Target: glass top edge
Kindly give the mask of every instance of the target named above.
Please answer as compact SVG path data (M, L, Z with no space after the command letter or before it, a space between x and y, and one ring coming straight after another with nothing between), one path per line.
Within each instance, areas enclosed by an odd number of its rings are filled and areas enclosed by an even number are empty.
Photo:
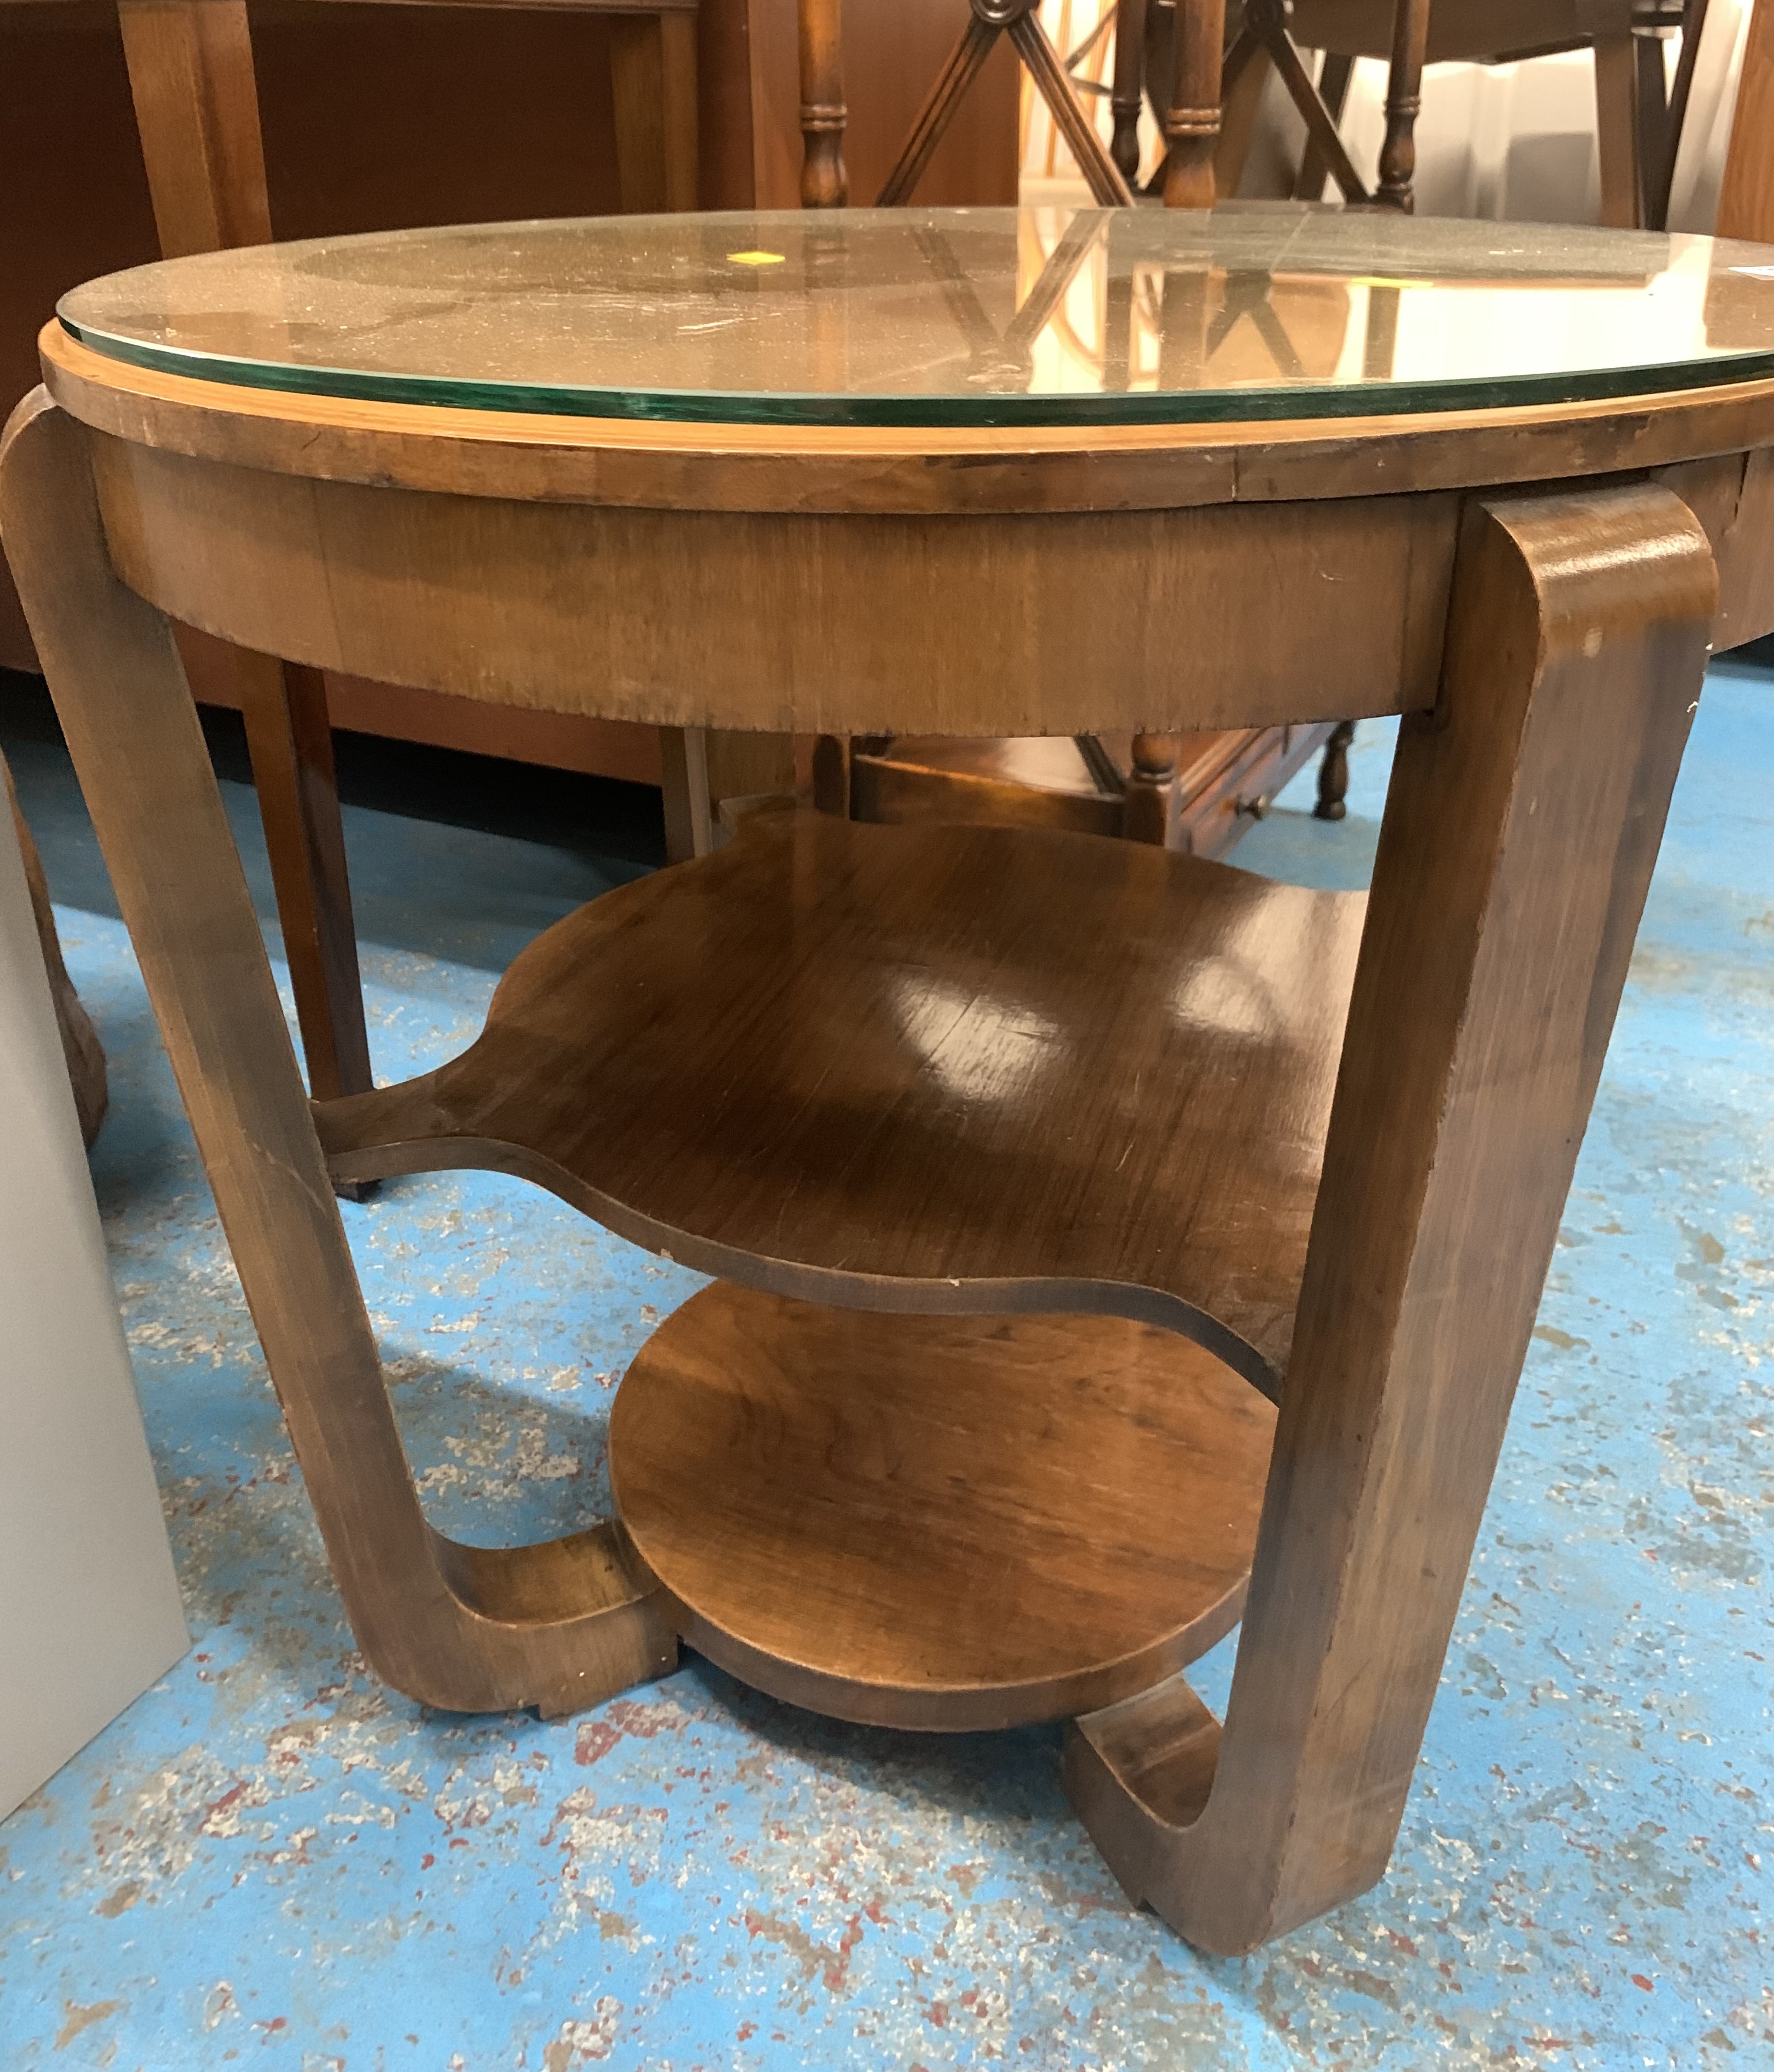
M1612 402L1758 383L1774 374L1774 249L1655 232L1371 214L1291 203L1234 203L1208 212L1086 208L1036 201L1020 208L710 212L473 224L294 241L150 263L71 290L56 308L62 331L101 356L183 379L296 396L574 420L807 428L1057 429L1370 419Z
M1398 380L1095 394L928 397L702 390L610 390L382 374L364 370L230 360L118 338L58 314L60 329L102 358L216 386L421 409L451 407L480 413L556 417L583 421L887 430L1114 428L1420 417L1588 402L1632 402L1714 387L1746 387L1774 376L1774 350L1584 372L1408 382Z

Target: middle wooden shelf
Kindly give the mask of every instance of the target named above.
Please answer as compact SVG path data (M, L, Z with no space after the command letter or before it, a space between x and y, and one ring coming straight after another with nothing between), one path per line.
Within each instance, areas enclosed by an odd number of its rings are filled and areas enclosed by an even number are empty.
M423 1077L315 1107L318 1130L338 1180L474 1166L526 1176L641 1245L747 1285L843 1306L935 1314L1031 1311L1112 1314L1184 1331L1271 1395L1285 1369L1364 909L1362 895L1310 891L1159 849L1046 829L868 824L788 810L752 816L728 848L616 890L554 926L518 956L497 989L484 1031L462 1055Z

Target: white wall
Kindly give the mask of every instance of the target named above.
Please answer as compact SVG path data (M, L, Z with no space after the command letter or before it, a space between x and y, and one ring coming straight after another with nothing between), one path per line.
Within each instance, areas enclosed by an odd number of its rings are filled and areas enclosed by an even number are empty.
M189 1643L12 822L0 791L0 1816L12 1810L184 1653Z

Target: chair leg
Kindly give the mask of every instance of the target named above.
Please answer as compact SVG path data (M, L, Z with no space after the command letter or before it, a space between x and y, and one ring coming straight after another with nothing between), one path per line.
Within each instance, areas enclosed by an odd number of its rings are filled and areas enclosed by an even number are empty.
M353 916L323 676L320 672L235 649L232 657L312 1096L323 1100L368 1090L372 1080Z
M1639 227L1642 222L1642 185L1639 146L1637 62L1634 52L1635 38L1629 33L1598 39L1594 46L1594 57L1600 176L1601 219L1605 226L1623 228Z
M877 197L877 207L901 206L908 201L946 132L961 101L996 43L1002 25L985 22L972 13Z
M1133 193L1101 141L1091 116L1082 108L1061 59L1042 25L1037 10L1031 6L1016 14L1008 25L1007 34L1076 162L1099 208L1130 206ZM1212 113L1217 129L1217 105Z
M1163 199L1167 208L1211 209L1216 198L1215 158L1220 130L1225 50L1225 0L1192 0L1176 9L1172 88L1163 122L1167 150Z
M1123 791L1123 834L1126 838L1167 848L1175 845L1179 815L1177 792L1178 740L1175 736L1137 734L1132 742L1131 768Z
M1379 162L1379 182L1375 199L1406 213L1413 211L1415 162L1414 128L1420 108L1420 92L1429 23L1429 0L1397 0L1385 110L1385 133Z
M707 757L707 734L703 728L661 727L659 730L667 861L675 863L710 853L713 845L712 820Z
M1333 123L1340 126L1352 77L1354 59L1328 53L1323 60L1317 90ZM1327 172L1326 163L1315 142L1308 136L1293 192L1293 199L1316 203L1321 200Z
M19 807L10 772L3 753L0 753L0 795L3 795L23 863L26 883L55 1012L61 1046L84 1143L91 1149L109 1106L105 1058L97 1034L73 986L63 956L46 880L36 846ZM0 844L6 839L4 820L0 820Z
M1667 229L1675 166L1690 99L1695 66L1708 13L1708 0L1685 0L1680 52L1665 120L1665 148L1661 162L1655 166L1652 191L1646 210L1646 227L1659 230Z
M256 84L245 0L118 0L119 24L162 256L167 258L270 241L271 234Z
M619 190L624 212L693 210L698 203L696 49L694 15L676 11L656 14L618 14L610 18L611 64Z
M852 811L851 767L853 742L849 736L820 734L813 743L811 771L812 801L814 810L840 818L849 819Z
M841 0L801 0L798 13L800 125L804 142L799 192L802 208L819 209L845 207L848 199L848 177L842 150L847 122L842 61Z
M1661 228L1667 207L1667 188L1673 166L1672 119L1662 39L1654 33L1633 36L1636 135L1640 183L1640 220L1645 228Z
M1216 147L1213 168L1216 197L1235 198L1239 191L1253 138L1263 95L1274 67L1267 47L1247 28L1241 31L1226 55L1222 75L1221 128Z
M1319 151L1347 203L1363 205L1372 199L1358 174L1286 29L1282 0L1247 0L1246 23L1263 43Z
M1317 797L1313 811L1315 818L1331 822L1340 821L1347 814L1346 797L1348 783L1348 751L1354 739L1354 722L1345 721L1337 724L1326 743L1319 774Z
M1115 43L1111 104L1113 129L1110 156L1130 187L1138 180L1140 164L1138 125L1143 102L1143 80L1147 9L1146 0L1117 0L1115 17Z

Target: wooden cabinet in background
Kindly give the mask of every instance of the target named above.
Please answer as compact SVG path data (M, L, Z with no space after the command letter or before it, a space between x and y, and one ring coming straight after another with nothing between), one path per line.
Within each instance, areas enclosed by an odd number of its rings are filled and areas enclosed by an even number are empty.
M272 224L281 238L433 224L615 212L621 208L608 18L560 6L392 6L345 0L253 0L250 18ZM35 339L62 293L84 279L160 257L114 0L0 0L0 417L39 380ZM795 0L702 0L696 35L700 199L708 208L796 207L801 150ZM852 0L846 28L851 61L850 154L861 195L885 175L959 28L965 0ZM583 721L504 736L507 720L436 708L433 694L335 686L335 724L657 782L657 750L650 730L566 737L611 724ZM1017 191L1019 87L1007 51L986 68L927 178L931 201L1014 202ZM37 666L10 579L0 564L0 667Z
M389 5L383 0L0 0L0 417L38 380L36 337L63 293L89 278L156 259L261 242L456 223L680 208L796 206L800 141L796 0L478 0L480 4ZM335 727L661 786L669 855L707 847L709 795L741 796L792 783L792 746L784 737L664 738L657 728L566 711L506 712L434 691L265 663L181 627L186 671L198 701L243 712L310 1078L317 1096L368 1087L370 1067L330 736ZM954 0L879 0L857 10L859 95L852 113L863 170L889 165L954 34ZM931 177L934 196L1014 201L1018 162L1018 82L1007 56L981 87ZM0 562L0 665L33 670L37 660L8 574Z

